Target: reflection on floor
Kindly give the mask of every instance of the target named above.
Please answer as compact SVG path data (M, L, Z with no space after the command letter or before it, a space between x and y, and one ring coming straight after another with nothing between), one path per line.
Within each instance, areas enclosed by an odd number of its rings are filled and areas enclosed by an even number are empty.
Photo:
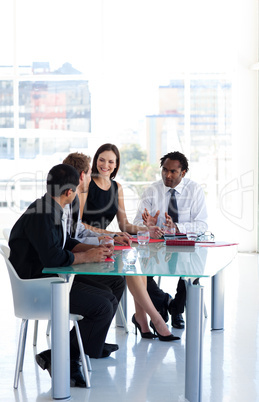
M258 326L259 300L258 254L239 254L235 261L225 272L225 330L210 332L210 283L206 280L201 282L205 287L205 299L209 317L205 320L204 333L203 380L203 402L241 402L245 401L254 402L259 401L259 360L257 356L259 343ZM176 335L180 334L182 340L170 343L141 339L139 334L135 336L131 322L133 307L131 295L128 294L128 314L129 334L125 334L124 329L115 327L115 322L111 326L107 341L119 344L120 348L112 357L96 360L92 358L91 389L71 388L71 400L82 402L93 401L122 402L126 401L147 402L165 402L169 401L180 402L184 401L185 349L185 330L172 330ZM1 356L0 363L0 400L4 402L13 401L21 402L51 401L51 382L48 373L40 369L35 362L34 354L48 347L49 339L45 336L46 322L40 322L37 348L33 349L32 342L33 322L29 323L25 361L18 391L13 389L13 379L20 321L14 317L9 282L2 258L0 264L2 272L0 287L0 305L2 322L0 337ZM174 295L177 279L163 280L160 286Z

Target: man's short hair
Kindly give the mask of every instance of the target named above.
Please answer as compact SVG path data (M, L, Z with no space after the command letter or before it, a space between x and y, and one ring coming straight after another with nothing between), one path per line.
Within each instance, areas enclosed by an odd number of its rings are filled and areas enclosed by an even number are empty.
M80 175L83 170L86 174L88 171L90 166L91 158L91 157L86 155L82 153L74 152L75 153L71 153L63 160L63 164L67 164L74 167Z
M71 189L76 192L76 189L79 184L79 174L75 168L71 166L64 164L60 164L53 167L49 172L47 178L47 193L54 197L58 197L65 193L67 190Z
M162 167L166 159L175 160L179 161L181 166L181 170L183 171L184 170L187 172L189 169L188 164L188 160L185 155L177 151L173 152L171 152L163 156L160 160L160 167Z

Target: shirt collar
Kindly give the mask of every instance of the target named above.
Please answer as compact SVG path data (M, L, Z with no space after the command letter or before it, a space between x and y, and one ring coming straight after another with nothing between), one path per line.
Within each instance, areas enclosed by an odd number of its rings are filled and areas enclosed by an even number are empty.
M177 193L181 194L182 191L184 186L184 178L182 178L181 182L173 189L175 189ZM172 188L170 187L165 186L163 180L162 180L164 191L165 194L170 191L171 191Z

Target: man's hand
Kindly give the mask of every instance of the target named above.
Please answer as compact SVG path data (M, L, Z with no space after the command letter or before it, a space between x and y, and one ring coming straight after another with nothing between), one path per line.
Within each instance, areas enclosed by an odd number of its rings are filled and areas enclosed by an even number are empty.
M108 243L106 244L101 244L99 247L105 248L109 250L110 250L111 254L114 252L114 244Z
M127 232L116 232L116 235L121 236L127 237L129 240L131 237L131 235ZM113 239L115 240L117 237L117 236Z
M111 256L113 252L113 246L112 248L110 247L100 246L89 250L86 252L85 253L85 262L104 262L107 257L111 257Z
M112 237L108 235L102 235L104 236L99 236L98 239L100 244L100 241L106 239L113 240L113 237Z
M164 233L163 229L159 228L161 227L155 226L151 226L149 227L148 228L148 229L150 233L150 237L153 238L158 239L162 237Z
M91 262L100 262L105 261L106 257L111 257L112 253L113 253L114 247L113 245L109 245L112 247L101 246L87 245L80 243L78 243L74 249L72 251L74 255L74 260L73 265ZM88 246L87 248L84 246Z
M177 233L178 231L179 233L179 230L177 226L172 220L172 218L167 214L169 213L165 212L165 222L163 224L165 227L165 233L167 228L168 229L175 228Z
M122 245L126 245L130 246L131 245L131 241L128 236L123 235L125 234L122 234L122 233L114 237L114 242Z
M103 247L108 248L113 254L114 248L114 241L112 237L106 236L102 236L98 238L100 239L99 240L100 246L98 247Z
M146 208L145 209L142 215L143 222L147 227L152 226L156 226L157 224L157 220L160 213L159 209L154 216L151 216Z

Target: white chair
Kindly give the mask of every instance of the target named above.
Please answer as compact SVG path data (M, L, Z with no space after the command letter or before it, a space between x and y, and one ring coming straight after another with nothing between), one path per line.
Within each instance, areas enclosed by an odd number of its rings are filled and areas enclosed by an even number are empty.
M118 309L122 322L124 328L126 333L130 332L129 331L127 325L127 321L120 301L118 308ZM37 340L38 326L38 322L36 319L35 323L34 328L33 345L36 346ZM4 228L3 230L3 234L6 241L8 242L9 240L11 229L12 228ZM47 337L48 335L49 337L51 327L51 323L49 319L46 332ZM89 357L86 355L88 370L91 371L91 365ZM75 321L70 317L73 322Z
M14 380L14 388L17 389L19 381L19 375L23 368L24 357L28 322L30 319L37 320L50 320L51 310L51 282L53 282L53 277L24 280L18 276L9 259L10 249L4 245L0 245L0 253L4 258L8 271L10 279L12 291L15 316L22 319L20 330L19 340L16 364ZM90 388L90 380L87 368L86 357L84 351L77 320L83 319L83 316L71 314L70 318L74 323L76 331L80 354L87 387ZM54 281L63 281L63 279L57 277Z

